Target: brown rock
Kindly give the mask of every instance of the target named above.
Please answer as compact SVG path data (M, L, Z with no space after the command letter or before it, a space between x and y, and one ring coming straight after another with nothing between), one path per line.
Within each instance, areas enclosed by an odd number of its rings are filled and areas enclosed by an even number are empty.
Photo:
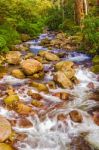
M32 100L31 104L36 107L40 108L44 106L45 105L41 102L36 100Z
M94 112L93 119L95 123L99 126L99 112Z
M21 53L18 51L10 51L10 52L6 54L6 59L9 64L11 64L15 65L19 64L21 56Z
M72 118L72 121L80 123L84 120L83 119L81 113L75 110L74 110L69 113L70 115L71 120Z
M74 63L70 61L62 61L58 62L55 66L55 68L57 71L62 70L66 71L67 70L71 69L73 67Z
M73 86L72 81L71 83L70 79L68 79L64 72L60 71L56 72L56 74L54 76L54 80L64 88L72 88Z
M8 121L7 119L0 115L0 142L2 142L9 138L9 136L10 136L12 131L11 130L11 125ZM2 148L2 150L3 150L3 149Z
M0 143L0 150L14 150L14 148L13 148L8 144L4 143Z
M28 60L24 60L21 62L21 66L23 70L26 75L31 75L40 71L43 70L43 65L38 61L34 59L26 59Z
M17 103L17 106L16 104L15 108L17 112L18 113L22 115L28 115L32 112L32 108L31 107L26 105L22 103Z
M59 92L52 95L58 97L61 99L65 101L67 101L69 98L69 94L64 92Z
M32 91L28 91L28 95L32 97L33 99L37 99L38 100L42 99L42 96L38 93L33 93Z
M14 71L13 69L11 73L12 75L12 76L16 77L14 78L24 79L25 77L24 73L19 69L14 69Z
M31 82L30 85L35 88L39 91L42 92L40 91L47 92L49 91L47 86L45 84L36 82Z

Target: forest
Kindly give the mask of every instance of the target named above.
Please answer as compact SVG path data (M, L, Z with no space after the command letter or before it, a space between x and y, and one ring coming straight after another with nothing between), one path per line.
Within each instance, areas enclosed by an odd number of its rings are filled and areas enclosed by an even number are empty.
M99 150L99 0L0 0L0 150Z

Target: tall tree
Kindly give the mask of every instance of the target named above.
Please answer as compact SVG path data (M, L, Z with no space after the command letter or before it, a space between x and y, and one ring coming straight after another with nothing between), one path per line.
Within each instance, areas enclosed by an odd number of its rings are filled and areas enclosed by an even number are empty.
M84 16L88 14L88 7L87 0L75 0L75 20L78 25L80 25L82 19L83 21L84 17Z

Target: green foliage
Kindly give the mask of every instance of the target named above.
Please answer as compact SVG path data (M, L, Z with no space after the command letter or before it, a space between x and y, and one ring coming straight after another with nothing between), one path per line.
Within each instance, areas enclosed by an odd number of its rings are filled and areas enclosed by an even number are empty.
M55 30L53 31L58 30L59 30L59 25L62 24L62 10L57 8L56 6L55 8L53 8L49 9L47 16L47 20L46 21L47 25L50 30Z
M89 47L89 50L94 51L96 50L98 53L99 45L99 28L98 30L99 24L99 17L98 17L89 16L85 18L83 24L84 22L84 27L82 31L83 37L83 41L86 48L86 46Z

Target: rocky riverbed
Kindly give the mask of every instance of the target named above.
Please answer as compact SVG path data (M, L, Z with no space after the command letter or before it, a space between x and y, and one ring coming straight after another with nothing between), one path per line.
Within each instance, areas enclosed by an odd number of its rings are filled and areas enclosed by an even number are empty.
M94 74L91 70L92 63L91 61L91 57L83 53L77 51L81 40L76 37L67 37L63 33L55 35L50 33L45 34L41 34L37 39L22 43L21 45L12 46L12 50L6 54L0 56L0 113L0 150L67 150L99 150L99 74Z

